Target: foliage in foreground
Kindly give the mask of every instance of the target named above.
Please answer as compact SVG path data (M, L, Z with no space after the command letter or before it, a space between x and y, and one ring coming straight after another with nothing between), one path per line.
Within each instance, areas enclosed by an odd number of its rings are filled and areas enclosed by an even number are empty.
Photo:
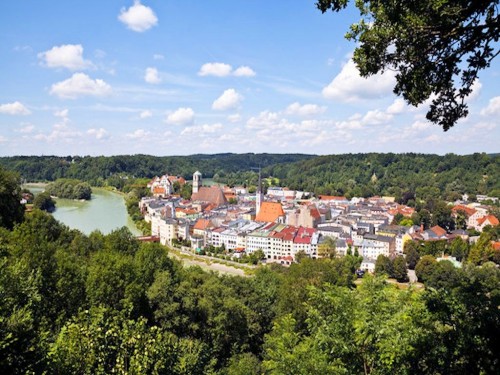
M431 98L432 103L426 117L446 130L455 125L459 119L467 116L468 108L465 100L471 93L480 71L489 67L492 61L499 53L498 39L500 31L498 0L473 1L425 0L415 1L359 0L354 2L360 13L360 21L351 26L346 38L358 42L353 58L362 76L368 76L389 70L395 71L396 84L393 90L395 94L403 96L406 102L416 106ZM349 0L317 0L316 5L323 13L330 9L337 12L347 7Z
M158 244L139 244L125 227L105 236L97 231L88 236L65 227L41 211L36 210L12 230L0 229L0 372L5 373L42 373L227 374L414 374L493 374L498 369L500 284L500 271L490 263L483 263L481 267L471 265L462 270L444 270L450 273L449 282L432 277L432 288L424 292L403 291L385 283L383 278L366 277L358 287L354 287L354 270L360 261L355 257L318 260L305 259L289 268L277 266L258 269L253 278L221 276L195 268L183 268L179 262L169 257L166 249Z

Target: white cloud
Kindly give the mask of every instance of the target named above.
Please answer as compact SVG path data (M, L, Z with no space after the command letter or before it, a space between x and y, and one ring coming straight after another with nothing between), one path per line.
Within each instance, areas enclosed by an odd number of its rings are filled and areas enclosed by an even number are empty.
M298 102L296 102L289 105L285 111L286 114L292 115L305 116L309 116L318 115L325 112L327 107L323 106L319 106L315 104L306 104L302 105Z
M241 121L242 118L240 114L234 114L227 116L227 120L232 123L235 123Z
M267 145L267 147L288 148L292 145L296 145L316 147L321 144L326 146L331 140L337 140L342 139L343 143L349 135L348 132L335 128L336 123L332 120L317 120L313 119L296 122L291 122L280 116L283 114L276 112L264 111L257 116L251 117L246 124L246 128L252 132L252 136L248 138L257 141L258 143Z
M14 47L14 51L19 52L32 52L33 50L34 49L30 46L28 45L25 45L21 46L16 46Z
M217 62L215 63L207 63L203 64L198 73L198 75L203 76L209 76L224 77L232 75L239 77L252 77L256 75L254 70L247 66L241 66L233 71L233 67L231 65L224 63Z
M98 49L94 51L94 56L99 59L102 59L106 57L107 55L107 54L104 50Z
M366 125L376 125L384 123L386 123L392 119L393 117L392 115L382 111L378 110L371 110L366 113L362 120L362 123Z
M182 132L181 131L181 136L190 135L198 135L211 134L216 132L221 129L223 128L222 124L218 123L214 124L206 124L199 126L192 126L184 128Z
M55 124L51 133L47 134L39 133L33 137L37 140L42 140L48 142L61 142L59 141L70 143L74 140L79 138L83 135L80 131L72 129L67 125L65 120L65 123Z
M52 85L50 93L64 99L74 99L80 96L104 96L111 93L111 86L101 79L92 79L84 73L74 73L72 77L64 81L62 81Z
M142 119L149 118L153 116L152 112L149 110L145 110L141 112L139 116Z
M408 108L408 106L404 100L405 99L399 98L397 98L387 109L387 113L395 115L400 114L406 109Z
M118 19L123 23L130 29L137 32L143 32L149 29L154 26L158 24L158 19L152 9L149 7L142 5L139 0L135 0L134 5L127 9L122 8L120 13Z
M150 136L151 134L150 132L143 129L138 129L131 133L128 133L125 135L127 138L139 140L142 139L144 139Z
M350 130L361 129L363 126L359 118L355 118L353 117L347 120L337 122L335 125L336 128L342 130Z
M226 110L236 108L240 103L243 97L233 89L227 89L219 98L214 101L212 105L212 109L217 110Z
M15 101L17 102L2 104L0 106L0 113L12 115L27 115L31 114L31 111L24 105L18 101Z
M146 70L144 78L147 83L153 84L157 84L161 83L161 79L159 76L158 70L156 68L148 67Z
M263 111L257 116L251 117L247 122L247 127L254 129L269 128L274 126L279 123L280 119L279 113L267 111Z
M482 85L478 78L476 79L471 87L472 91L467 98L468 101L471 102L477 99L479 96L482 90Z
M483 116L494 116L500 115L500 96L497 96L490 99L487 107L483 108L480 113Z
M233 75L239 77L252 77L256 75L255 71L250 68L251 67L245 66L240 66L234 71Z
M64 109L59 111L54 112L54 116L64 118L68 117L69 110L68 109Z
M24 125L20 130L19 128L19 132L25 134L29 134L33 132L35 128L35 126L31 124L24 124Z
M424 139L424 141L429 142L439 142L441 141L441 137L439 135L435 134L431 135L430 135Z
M422 131L427 130L432 127L431 123L425 120L417 120L411 125L410 130L418 131Z
M9 140L5 137L1 135L0 136L0 143L4 143L8 141Z
M75 45L70 44L66 45L56 46L49 50L38 54L38 58L42 60L42 65L51 68L66 68L70 70L79 70L91 68L93 67L92 62L83 58L83 49L82 45Z
M230 75L232 70L232 66L228 64L222 63L205 63L207 64L203 64L198 73L198 75L203 76L210 76L224 77Z
M153 57L154 60L164 60L164 56L160 54L154 54Z
M478 122L480 123L476 123L472 128L472 129L477 130L492 130L496 128L497 126L497 124L488 122Z
M333 79L331 83L322 90L323 96L329 99L334 99L348 102L357 101L363 99L382 97L392 92L392 89L395 84L395 73L388 71L383 74L379 74L365 78L362 77L351 58L342 68L341 72Z
M195 112L191 109L193 108L185 107L181 107L167 116L166 122L170 124L181 125L191 124L194 120Z
M95 129L96 128L92 128L87 131L87 134L94 137L99 140L108 138L109 136L108 132L103 128Z

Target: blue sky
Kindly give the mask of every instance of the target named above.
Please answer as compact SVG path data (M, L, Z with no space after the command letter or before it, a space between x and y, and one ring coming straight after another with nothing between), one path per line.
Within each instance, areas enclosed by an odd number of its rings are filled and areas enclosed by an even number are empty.
M388 74L366 80L360 78L350 58L355 45L343 38L348 26L358 18L357 10L351 9L339 14L322 14L315 8L313 0L270 1L130 0L16 1L2 2L0 13L0 155L112 155L121 154L184 155L196 153L249 152L333 154L367 152L401 152L448 153L499 152L500 66L498 60L482 73L470 100L470 116L446 133L425 120L426 107L412 109L392 94L393 78Z

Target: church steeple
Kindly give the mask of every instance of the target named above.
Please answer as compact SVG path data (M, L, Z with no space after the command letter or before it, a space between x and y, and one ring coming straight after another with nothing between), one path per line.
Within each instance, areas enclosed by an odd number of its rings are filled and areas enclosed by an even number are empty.
M259 174L257 190L256 195L256 215L258 215L260 210L263 198L262 191L261 171L261 169L259 166Z

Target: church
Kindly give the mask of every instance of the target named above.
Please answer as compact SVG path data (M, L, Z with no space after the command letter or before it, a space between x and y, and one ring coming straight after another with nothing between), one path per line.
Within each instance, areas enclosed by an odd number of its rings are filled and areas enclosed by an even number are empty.
M202 174L197 170L193 175L193 187L191 199L193 202L204 203L217 207L227 205L228 203L223 191L220 187L215 185L210 187L203 186L202 181Z

